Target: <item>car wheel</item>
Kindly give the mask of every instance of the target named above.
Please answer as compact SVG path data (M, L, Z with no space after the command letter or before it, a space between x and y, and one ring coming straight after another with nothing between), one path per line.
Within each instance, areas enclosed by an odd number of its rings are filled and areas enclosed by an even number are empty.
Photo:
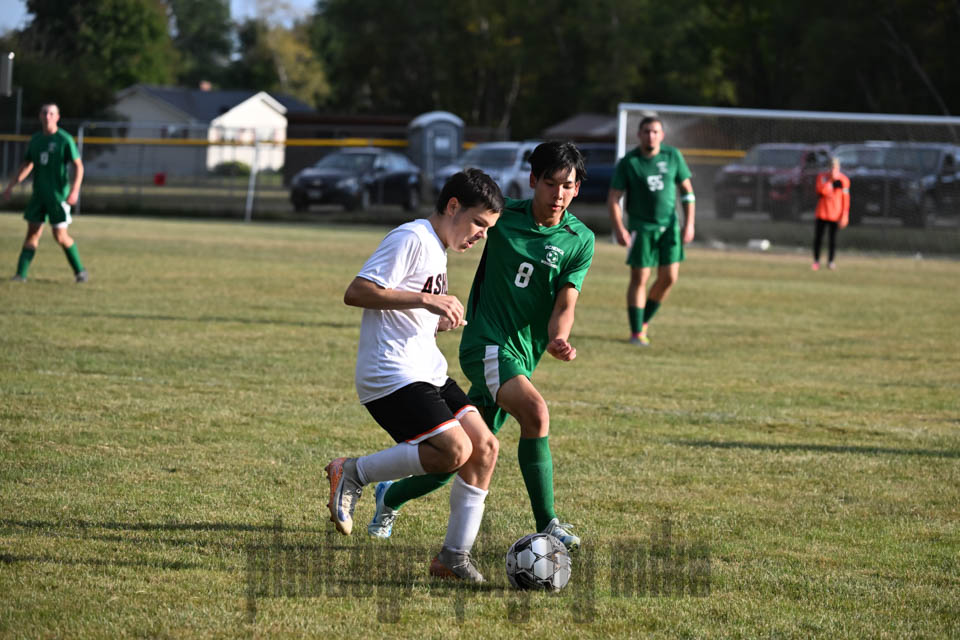
M507 197L513 199L522 199L522 191L519 185L513 182L508 188L506 194Z
M727 220L733 218L734 214L734 207L731 202L722 200L717 200L715 210L717 218Z
M345 207L348 211L362 211L368 209L371 203L371 195L368 189L362 189L355 199L348 203Z
M293 196L291 199L293 207L296 212L304 212L308 211L309 207L309 203L307 199L303 196Z
M919 228L928 228L934 226L936 220L937 210L937 205L935 200L931 194L927 194L923 198L920 206L912 218L903 222L909 226Z
M409 211L417 211L420 207L421 200L420 189L415 185L409 186L407 198L403 205L404 210Z

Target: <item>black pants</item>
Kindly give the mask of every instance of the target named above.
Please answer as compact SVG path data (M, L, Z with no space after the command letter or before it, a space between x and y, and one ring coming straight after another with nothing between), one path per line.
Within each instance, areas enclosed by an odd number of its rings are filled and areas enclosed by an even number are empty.
M835 257L836 237L838 226L837 222L828 221L817 218L815 222L815 231L813 249L814 262L819 262L820 259L821 245L823 234L825 228L829 230L828 237L828 258L829 262L833 262Z

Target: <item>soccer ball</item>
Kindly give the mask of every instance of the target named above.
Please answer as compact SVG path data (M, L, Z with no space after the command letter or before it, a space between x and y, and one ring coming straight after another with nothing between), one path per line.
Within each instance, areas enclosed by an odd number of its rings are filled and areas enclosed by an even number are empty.
M545 533L535 533L524 536L512 544L506 555L506 571L510 584L515 588L523 590L538 590L559 591L567 584L571 576L571 558L562 542L553 536Z

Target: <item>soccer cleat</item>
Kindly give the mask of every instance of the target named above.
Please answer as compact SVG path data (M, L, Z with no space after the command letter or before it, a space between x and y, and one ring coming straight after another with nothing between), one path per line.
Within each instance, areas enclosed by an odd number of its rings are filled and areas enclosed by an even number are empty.
M352 517L356 504L362 493L362 486L357 475L356 458L347 458L343 457L332 460L325 469L330 485L330 499L327 506L331 514L330 518L340 532L345 535L351 535L353 522Z
M819 271L820 267L820 266L819 262L813 262L811 266L811 269L814 271Z
M85 270L76 273L76 283L83 283L88 282L89 278L89 273Z
M11 278L11 282L18 282L22 283L27 281L27 278L18 274L16 274Z
M650 346L650 341L646 334L641 333L631 336L630 340L630 344L636 346Z
M469 552L456 552L444 546L438 555L432 560L429 570L429 575L440 578L451 578L463 580L478 584L486 581L477 569L470 556Z
M384 481L378 483L375 488L376 510L375 514L368 526L368 532L371 537L385 539L391 536L393 524L399 514L399 510L393 509L385 505L384 498L387 491L392 484L392 481Z
M553 518L544 529L541 533L549 534L561 541L568 550L574 550L579 548L581 541L579 537L568 531L573 526L567 523L560 523L558 518Z
M831 260L828 264L828 269L831 270L835 270L836 268L836 264L832 261Z

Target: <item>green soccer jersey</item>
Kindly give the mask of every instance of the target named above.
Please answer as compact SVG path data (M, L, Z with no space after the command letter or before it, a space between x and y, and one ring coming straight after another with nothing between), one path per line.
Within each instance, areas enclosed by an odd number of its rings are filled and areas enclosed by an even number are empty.
M51 135L40 132L33 135L29 143L25 156L26 162L33 162L33 197L52 198L64 202L70 193L70 183L68 168L79 156L78 150L73 138L62 129L59 129Z
M548 323L553 311L556 297L562 287L569 284L580 290L594 254L594 233L566 210L557 225L550 227L539 226L534 219L530 200L507 200L500 219L488 233L485 248L471 288L460 350L461 354L472 349L494 344L506 349L532 369L545 351L548 341Z
M617 163L611 183L611 189L626 192L627 227L631 230L641 230L651 227L666 227L676 224L676 185L691 177L691 173L681 153L676 148L661 144L659 153L651 158L644 157L640 149L636 148L628 153Z

